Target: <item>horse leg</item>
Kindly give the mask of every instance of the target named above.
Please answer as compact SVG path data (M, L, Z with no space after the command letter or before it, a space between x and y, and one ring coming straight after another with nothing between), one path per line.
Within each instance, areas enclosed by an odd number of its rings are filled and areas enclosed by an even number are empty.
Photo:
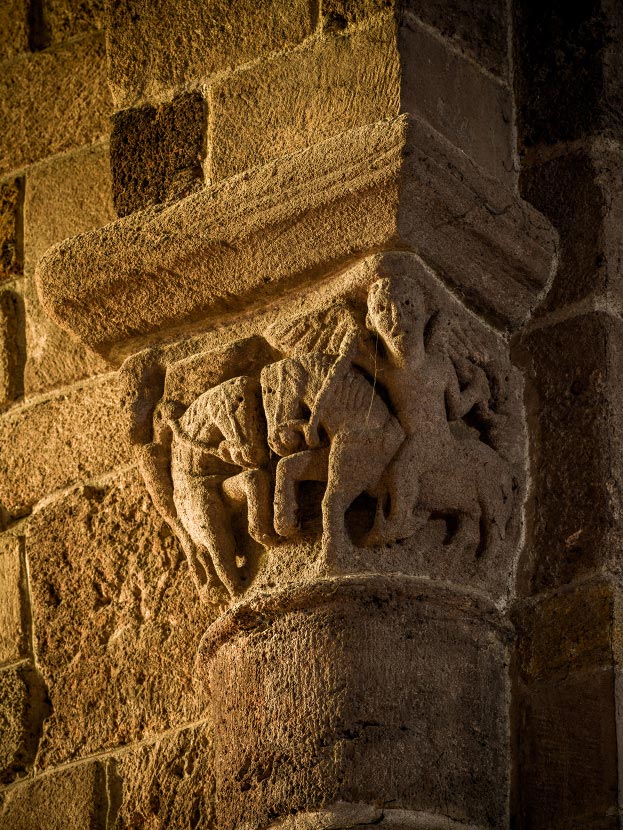
M196 482L181 497L176 492L174 499L179 518L192 540L207 549L211 558L216 574L232 598L241 594L242 588L239 569L236 564L235 543L231 527L229 512L218 493L217 485L206 483L198 476Z
M222 485L224 494L234 503L242 505L246 503L247 513L248 531L251 538L266 546L274 545L277 541L273 528L271 509L272 505L270 475L264 470L259 468L244 471L226 480Z
M329 455L329 448L306 450L281 459L277 464L274 503L274 525L277 532L280 536L288 537L294 535L298 528L296 484L301 481L326 481Z
M401 428L396 424L397 429L393 430L391 423L382 428L366 431L353 431L338 433L333 439L329 456L328 473L328 483L322 505L323 517L323 554L325 563L336 559L345 548L352 546L346 530L345 515L347 510L352 503L361 493L373 490L377 487L389 461L396 451L404 436Z

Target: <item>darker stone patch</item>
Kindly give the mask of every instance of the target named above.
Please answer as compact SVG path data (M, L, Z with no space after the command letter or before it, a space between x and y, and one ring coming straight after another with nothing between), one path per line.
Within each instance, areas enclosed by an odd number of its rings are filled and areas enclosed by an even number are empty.
M2 734L2 741L0 747L0 784L10 783L26 774L32 767L40 740L43 722L50 715L50 705L45 686L41 677L31 666L25 665L16 668L10 667L0 671L0 730Z
M395 0L325 0L321 3L322 13L322 24L325 31L341 31L351 24L361 22L364 18L399 5Z
M171 103L125 110L114 115L110 147L110 156L113 181L113 199L118 216L123 216L151 205L181 198L200 186L202 179L201 160L204 154L204 132L206 120L206 102L198 92L179 95Z
M604 250L604 220L607 209L606 201L607 195L597 181L598 171L592 159L585 150L580 150L523 170L520 180L522 195L551 221L560 234L559 263L554 283L540 311L546 312L570 302L576 302L594 292L607 288L608 272L607 263L602 255Z
M26 349L25 344L25 315L23 298L13 291L0 291L0 408L24 394L24 369Z
M22 222L23 192L23 179L17 179L0 184L0 281L14 278L22 273L23 267Z
M519 139L526 147L573 140L604 130L620 133L623 126L623 56L618 45L623 25L623 6L599 0L575 4L561 0L545 3L538 0L522 0L514 6L516 17L516 53Z
M623 376L623 329L619 321L604 313L589 313L533 332L523 342L531 356L527 374L531 379L533 398L529 397L529 417L538 436L533 459L533 563L531 575L527 575L532 592L554 588L596 571L613 568L619 571L617 538L621 531L620 506L623 501L621 463L613 447L620 446L623 433L620 398L621 380Z
M489 71L505 78L508 72L507 41L508 24L506 0L405 0L405 10L412 13L421 20L437 29L443 36L453 41L464 51L468 53Z

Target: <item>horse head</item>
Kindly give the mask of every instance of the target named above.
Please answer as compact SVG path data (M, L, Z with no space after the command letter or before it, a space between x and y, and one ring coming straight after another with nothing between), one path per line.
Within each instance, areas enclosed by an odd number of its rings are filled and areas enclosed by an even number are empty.
M307 372L298 360L287 358L263 367L261 374L262 395L267 424L267 439L270 448L280 456L288 456L303 448L303 428L307 422L304 402L308 379Z

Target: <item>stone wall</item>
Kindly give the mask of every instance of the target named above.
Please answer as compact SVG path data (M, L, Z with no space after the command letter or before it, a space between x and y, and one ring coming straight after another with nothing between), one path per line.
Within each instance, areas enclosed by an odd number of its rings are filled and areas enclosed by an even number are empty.
M621 422L621 11L607 0L587 4L583 11L526 0L218 0L209 3L171 0L7 0L0 11L0 622L0 826L1 830L206 828L327 830L357 826L440 828L614 828L619 826ZM329 453L345 434L342 451L296 480L298 527L287 527L289 450L270 431L270 367L328 354L371 400L338 429L325 427L299 447ZM242 378L268 421L270 461L249 462L242 438L225 461L243 472L220 483L229 501L198 484L210 439L201 421L217 410L215 391ZM429 315L420 335L430 376L425 396L420 363L397 372L379 298ZM401 434L406 458L389 490L419 519L387 530L380 492ZM251 526L254 506L265 473L276 491L270 529ZM359 481L343 508L350 535L337 543L329 532L328 506ZM468 405L450 404L449 374ZM417 443L440 406L444 423ZM226 520L220 529L202 525L202 511ZM246 540L228 563L229 537ZM413 436L406 425L423 399ZM369 433L373 410L385 425ZM430 478L416 486L418 463ZM412 315L405 338L420 324Z

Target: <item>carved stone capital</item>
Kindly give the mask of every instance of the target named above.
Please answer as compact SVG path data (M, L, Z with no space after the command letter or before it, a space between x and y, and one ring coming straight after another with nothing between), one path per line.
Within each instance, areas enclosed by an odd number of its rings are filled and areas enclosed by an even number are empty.
M51 249L39 264L37 279L42 302L55 320L96 351L121 364L128 427L151 499L182 544L199 601L214 604L220 614L203 638L195 670L211 690L215 732L218 822L223 830L335 828L351 826L500 828L507 826L510 784L509 699L510 626L503 610L511 593L522 540L527 454L521 375L511 362L508 336L526 321L548 287L555 256L555 235L541 215L491 179L426 125L405 117L366 126L158 209L144 211Z

